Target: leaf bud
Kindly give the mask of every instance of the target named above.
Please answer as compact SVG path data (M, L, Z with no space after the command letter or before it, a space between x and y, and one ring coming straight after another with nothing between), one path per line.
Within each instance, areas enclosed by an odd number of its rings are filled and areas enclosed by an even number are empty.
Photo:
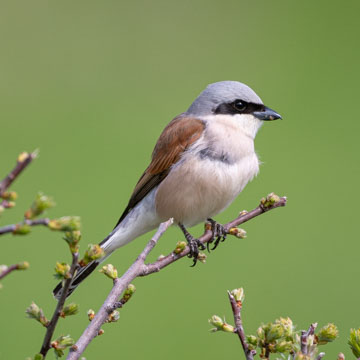
M80 217L76 216L66 216L56 219L50 220L48 226L51 230L63 231L72 232L70 231L75 231L80 229Z
M17 224L14 229L13 232L14 235L24 235L28 234L31 230L31 226L30 226L26 224Z
M55 275L54 273L55 278L62 279L66 279L70 278L70 265L66 263L63 262L63 263L56 262L55 271Z
M104 256L104 250L98 244L94 245L93 244L89 244L87 249L84 255L84 258L79 262L81 266L85 266L86 265L92 261L96 260Z
M30 208L30 209L25 212L25 218L28 219L33 219L41 214L46 210L56 205L52 198L42 193L38 193L35 199Z
M332 323L330 323L322 327L316 335L316 340L319 345L323 345L333 341L338 337L338 331L337 326Z
M29 318L34 319L39 322L45 327L47 327L49 322L46 318L44 314L42 309L37 306L33 301L30 306L26 309L26 314L27 314Z
M89 309L87 313L87 314L89 321L93 320L93 319L95 316L95 311L91 309Z
M358 329L351 329L350 332L350 337L348 341L348 343L355 357L358 358L360 357L360 328Z
M238 304L239 302L241 306L244 301L245 297L244 290L243 288L232 289L231 294L235 299Z
M22 262L17 264L17 269L20 270L24 270L28 269L30 265L29 262L25 261Z
M237 238L244 239L247 237L247 233L244 229L235 227L229 229L229 234L236 236Z
M197 258L201 263L206 263L207 255L205 253L201 252L199 252Z
M64 318L67 316L69 316L77 314L79 310L79 306L78 305L74 303L71 303L69 304L63 308L63 309L60 316Z
M99 271L108 277L114 280L115 279L118 277L117 269L111 264L106 264L108 265L103 266Z
M187 244L185 241L179 241L178 243L177 241L176 247L174 251L175 254L179 254L186 248Z

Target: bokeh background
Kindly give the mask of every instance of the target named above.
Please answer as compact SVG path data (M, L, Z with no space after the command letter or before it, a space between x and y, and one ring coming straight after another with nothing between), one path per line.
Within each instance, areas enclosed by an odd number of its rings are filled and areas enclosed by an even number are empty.
M243 286L246 292L243 316L246 333L254 333L259 325L281 316L290 316L299 328L307 328L312 321L337 323L341 338L323 349L332 359L340 351L353 358L346 344L350 327L360 327L359 296L358 163L359 116L357 108L359 80L359 1L297 1L191 0L175 1L13 0L0 2L0 40L1 178L11 169L19 152L39 148L40 156L12 186L20 195L17 206L1 217L1 225L18 221L39 190L53 196L58 204L48 216L81 215L84 244L100 242L116 223L138 178L146 166L158 135L170 119L185 110L206 84L222 80L239 80L254 88L267 105L281 113L284 120L265 124L256 138L256 149L263 163L260 174L245 190L228 210L216 218L222 222L231 219L241 210L255 207L261 197L272 191L289 197L288 206L255 219L244 226L248 233L246 241L230 238L209 256L206 264L190 268L191 260L185 259L154 275L136 280L137 293L121 312L120 322L104 326L105 335L94 340L84 355L89 359L142 358L155 359L235 358L242 355L238 338L222 333L210 334L207 320L213 313L232 318L225 290ZM0 359L23 359L39 351L44 332L40 325L25 318L24 310L34 299L49 317L56 305L50 292L57 281L52 277L55 261L70 261L67 248L59 233L37 228L27 237L1 236L1 263L9 264L28 259L32 267L28 271L15 273L3 280L1 294ZM86 313L89 308L98 309L111 287L111 281L95 272L74 294L71 300L80 303L80 315L61 321L56 334L71 334L76 340L88 323ZM144 247L150 233L119 250L110 260L122 273ZM151 257L171 251L182 235L175 227L165 235ZM191 230L200 235L202 225Z

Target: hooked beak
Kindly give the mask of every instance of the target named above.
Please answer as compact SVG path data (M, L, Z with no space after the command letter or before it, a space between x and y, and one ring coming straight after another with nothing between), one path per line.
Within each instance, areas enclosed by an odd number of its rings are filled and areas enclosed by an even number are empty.
M263 111L257 111L253 112L253 115L257 118L261 120L271 121L272 120L282 119L281 115L276 112L273 110L267 107L265 107Z

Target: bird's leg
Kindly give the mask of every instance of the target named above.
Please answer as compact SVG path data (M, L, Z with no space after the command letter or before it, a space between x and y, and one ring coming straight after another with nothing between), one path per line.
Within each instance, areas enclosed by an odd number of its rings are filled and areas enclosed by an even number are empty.
M224 241L226 239L227 233L223 225L214 220L208 217L207 221L211 223L212 238L211 240L207 242L207 247L208 251L210 251L209 247L211 242L215 244L211 250L217 249L216 248L220 241Z
M189 258L193 258L193 263L192 267L196 265L199 253L199 248L204 251L205 247L199 239L193 237L187 230L183 224L179 223L178 225L184 234L189 246L190 250L190 252L188 256Z

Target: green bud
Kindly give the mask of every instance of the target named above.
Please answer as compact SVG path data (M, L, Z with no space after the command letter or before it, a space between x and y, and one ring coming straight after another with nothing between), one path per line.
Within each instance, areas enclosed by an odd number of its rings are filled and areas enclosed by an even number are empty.
M68 232L80 230L80 217L76 216L67 216L56 219L50 220L48 226L51 230L64 231Z
M245 296L243 288L239 288L237 289L233 289L231 292L231 293L234 297L236 301L237 302L242 304L244 301Z
M34 360L43 360L44 358L42 354L37 354L34 356Z
M69 335L65 336L61 336L51 343L51 347L53 347L55 352L55 355L58 357L62 357L64 354L64 350L66 350L66 348L70 347L75 344L74 340Z
M205 253L201 252L199 252L197 258L201 263L206 263L207 255Z
M74 230L76 231L69 231L65 232L64 240L65 240L68 244L72 253L75 253L79 251L79 245L78 245L81 239L81 232L78 230Z
M160 257L157 258L158 261L164 259L165 257L166 256L162 254L158 256Z
M33 203L30 208L30 209L25 212L25 218L28 219L33 219L38 216L42 214L45 210L54 206L55 206L55 204L52 198L47 196L42 193L38 193Z
M231 325L222 320L219 316L215 315L214 315L209 319L209 323L216 327L211 329L212 332L220 331L229 332L234 332L234 327Z
M79 306L78 305L74 303L71 303L69 304L63 308L62 312L61 312L60 316L64 318L67 316L69 316L77 314L79 310Z
M247 343L250 345L252 345L252 349L255 349L258 343L257 337L253 335L249 335L248 337L247 335Z
M235 329L234 328L232 325L225 323L224 324L222 330L222 331L226 332L230 332L233 333Z
M21 163L27 160L29 157L30 156L29 153L25 152L21 152L23 153L20 153L17 159L17 162Z
M39 322L45 327L47 327L49 322L46 318L44 314L42 309L37 306L33 301L30 306L26 309L26 313L30 319L31 318L34 319Z
M271 323L270 323L266 329L265 332L265 336L268 343L269 341L269 343L279 339L284 336L284 329L282 325L281 324Z
M16 203L13 201L9 201L5 200L5 202L4 200L2 206L6 208L12 208L16 206Z
M6 191L2 193L1 196L4 200L13 201L15 201L17 198L17 193L14 191Z
M360 328L358 329L351 329L350 332L350 337L348 341L348 345L349 344L352 351L356 358L359 358L360 356Z
M291 352L293 349L293 343L289 341L283 341L279 342L275 345L274 352L283 353L287 352Z
M258 328L257 331L257 335L259 339L264 340L265 338L265 332L263 326L262 326Z
M108 316L107 321L108 322L115 322L119 320L120 316L120 315L119 311L115 310Z
M63 280L61 279L66 279L70 278L70 265L66 263L62 263L56 262L55 271L54 277Z
M229 234L232 235L236 236L238 238L245 239L247 236L247 232L243 229L235 227L229 229Z
M262 198L261 201L262 206L265 208L271 207L272 206L280 201L280 197L274 193L269 193L266 198Z
M89 244L87 249L84 255L84 258L79 262L81 266L85 266L86 265L92 261L96 260L104 256L104 250L98 244L94 245L95 244Z
M116 279L118 277L118 273L116 268L111 264L106 264L108 265L103 266L101 270L98 271L104 274L108 277L112 279Z
M20 270L24 270L28 269L30 265L29 262L25 261L17 264L17 269Z
M179 241L178 243L177 241L176 247L174 251L175 254L179 254L186 248L187 244L185 241Z
M91 309L89 309L87 313L87 314L89 321L93 320L93 319L95 316L95 311Z
M98 332L98 336L103 335L105 331L102 329L101 328Z
M284 331L284 336L287 337L291 337L293 334L294 328L292 320L289 317L285 318L280 317L280 319L275 320L276 325L277 324L279 324L283 327Z
M26 224L17 224L13 232L14 235L24 235L28 234L31 230L31 226L30 226Z
M320 345L323 345L333 341L338 337L338 330L336 326L334 324L330 323L320 329L318 333L316 335L317 339L317 343Z
M215 331L214 332L218 330L222 330L223 325L224 323L222 319L218 316L216 315L214 315L208 320L211 325L215 326L215 329L211 329L211 331Z
M136 287L132 284L129 284L124 292L122 299L122 302L125 303L130 299L135 292L136 291Z

